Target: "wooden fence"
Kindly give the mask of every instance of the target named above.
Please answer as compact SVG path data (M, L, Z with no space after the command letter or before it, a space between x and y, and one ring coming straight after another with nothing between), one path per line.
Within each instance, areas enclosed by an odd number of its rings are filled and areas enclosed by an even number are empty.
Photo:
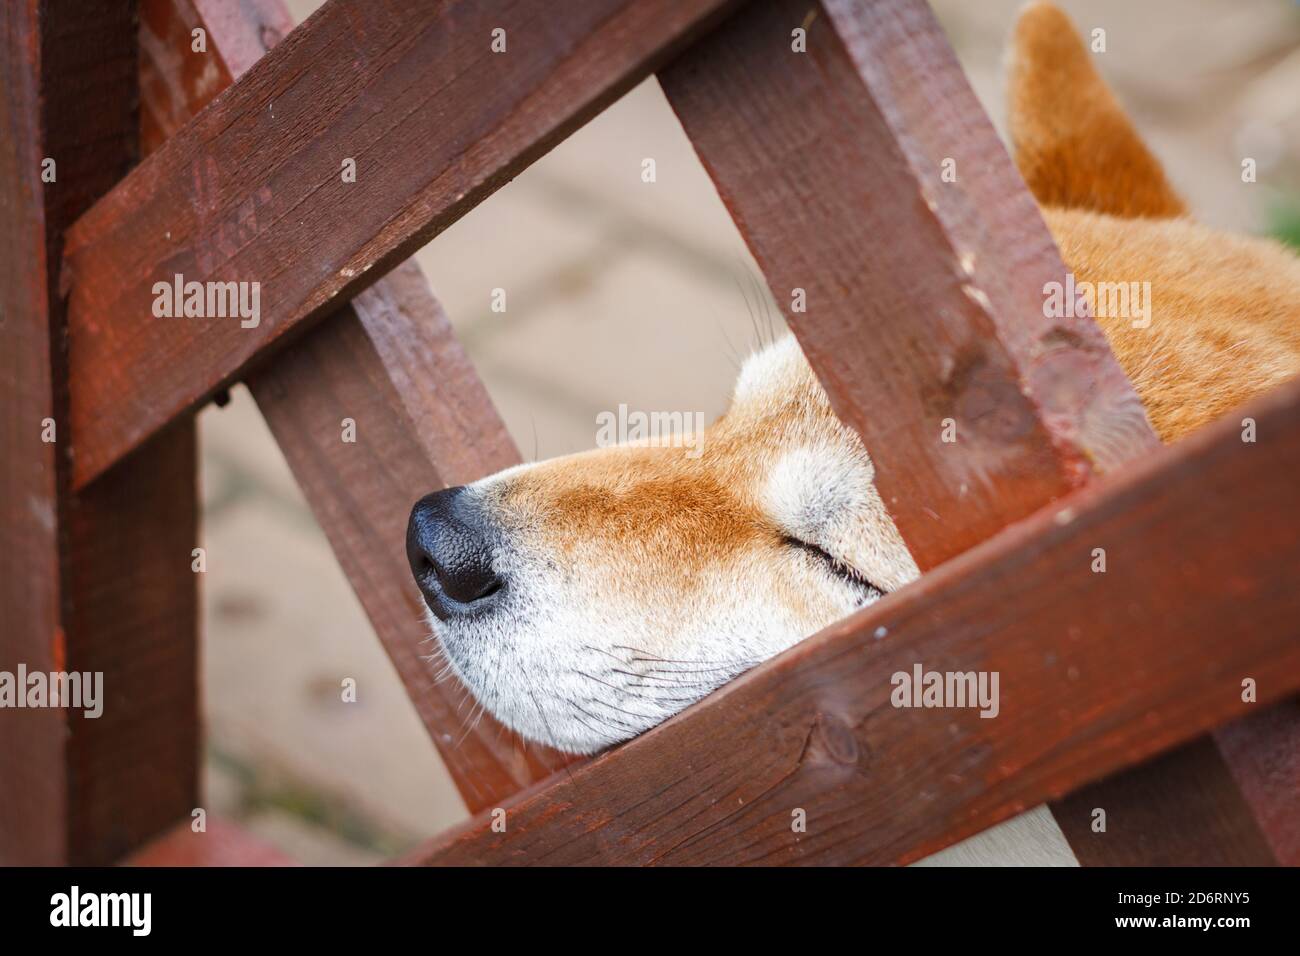
M1300 863L1300 588L1300 383L1164 449L1092 319L1046 319L1040 290L1066 272L1047 230L923 0L585 0L557 14L538 0L330 2L295 30L278 0L15 0L0 7L0 209L0 446L2 669L103 671L109 700L98 721L51 709L0 713L0 863L270 861L228 823L190 834L198 770L195 410L236 380L248 384L475 818L406 858L415 863L896 863L912 861L1045 801L1082 863ZM519 461L516 450L417 267L402 260L639 81L655 72L780 303L802 286L811 307L786 316L840 416L863 436L886 503L925 574L920 581L812 637L635 741L585 762L521 742L486 718L461 741L455 704L418 654L424 630L401 543L409 504L435 484L460 484ZM943 669L1001 672L1001 719L954 710L941 721L888 705L889 675L919 659ZM260 279L261 323L151 320L152 285L177 273L202 282ZM947 416L968 423L960 443L938 447L932 439ZM1122 573L1092 574L1091 550L1102 545ZM355 446L337 441L342 417L360 422ZM507 31L509 55L487 55L493 29ZM1257 420L1257 443L1240 441L1243 416ZM939 181L946 157L963 171L956 183ZM1107 810L1107 833L1092 832L1092 808ZM194 29L206 30L207 54L190 53ZM1242 702L1244 677L1257 681L1259 702ZM794 807L807 811L807 833L791 832ZM791 52L796 27L807 29L807 53ZM342 184L342 157L366 171ZM506 833L491 828L493 808L507 810Z

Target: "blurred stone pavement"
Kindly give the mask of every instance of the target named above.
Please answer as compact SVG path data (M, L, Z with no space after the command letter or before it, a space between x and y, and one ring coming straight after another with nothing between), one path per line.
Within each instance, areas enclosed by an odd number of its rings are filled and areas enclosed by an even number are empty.
M548 457L594 446L596 413L626 403L633 409L702 411L709 420L723 409L739 361L781 323L758 288L753 263L653 78L644 83L427 246L417 256L525 457ZM207 717L206 808L234 818L308 864L376 863L466 815L369 624L246 391L239 387L228 406L201 413L206 574L203 684ZM1098 64L1201 218L1217 225L1258 232L1273 229L1300 192L1300 10L1288 0L1064 0L1080 29L1106 28L1108 49ZM934 5L981 99L1000 127L1002 45L1020 0L939 0ZM1242 156L1258 159L1260 183L1241 183ZM358 702L342 703L340 680L357 679ZM492 289L507 289L507 312L490 310ZM657 182L641 182L641 162L656 159ZM289 6L300 20L317 4L300 0Z

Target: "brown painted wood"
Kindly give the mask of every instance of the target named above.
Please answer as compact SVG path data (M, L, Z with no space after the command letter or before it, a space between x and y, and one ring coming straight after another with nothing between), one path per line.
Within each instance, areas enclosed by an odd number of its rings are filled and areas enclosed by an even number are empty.
M492 807L573 759L540 745L528 745L479 710L455 677L434 683L442 661L425 659L435 652L422 599L414 587L405 556L405 530L410 507L421 495L446 486L461 484L517 462L519 457L483 386L460 347L416 264L406 263L249 377L248 384L451 774L471 811ZM343 442L342 420L355 421L356 443Z
M142 155L147 156L154 152L204 105L232 81L222 58L210 43L206 54L192 50L192 31L205 26L194 4L188 0L139 0L140 114L140 138Z
M137 156L135 7L118 1L26 0L0 5L0 202L5 226L0 231L0 587L0 670L103 672L103 715L89 720L78 710L0 710L0 864L108 863L191 811L197 791L197 581L189 566L198 531L193 418L182 418L103 479L75 496L70 491L69 384L64 351L64 305L59 293L59 254L65 228L125 174ZM41 441L42 419L55 420L58 442ZM41 162L55 159L55 182L41 182Z
M196 423L187 415L73 497L67 509L64 582L67 663L70 669L104 672L104 715L96 720L73 719L67 757L74 801L68 809L73 861L99 865L115 861L177 819L187 819L199 802L200 725L199 650L199 575L192 570L192 549L199 546L198 461Z
M1083 489L748 673L674 719L547 786L535 788L508 807L506 833L493 833L488 814L411 856L409 863L907 863L1046 800L1059 799L1081 785L1179 744L1226 720L1282 702L1299 688L1300 540L1293 532L1300 514L1300 381L1250 406L1261 436L1255 445L1241 442L1238 420L1225 420ZM892 674L924 670L1000 672L1000 714L984 720L974 710L891 707ZM1248 675L1259 683L1260 704L1242 703L1241 680ZM1109 572L1091 572L1093 547L1107 548ZM807 833L792 833L792 813L806 811Z
M421 601L410 583L403 542L407 510L418 497L443 485L463 483L519 462L518 452L417 266L409 261L290 347L281 358L250 377L249 385L434 742L472 813L494 805L573 759L545 747L527 746L488 715L477 718L456 680L436 684ZM159 90L156 108L147 93L144 106L158 117L158 136L170 136L255 61L262 44L272 45L291 30L289 15L279 0L251 0L236 6L186 0L144 0L142 33L151 28L189 49L190 30L200 26L208 31L208 53L188 56L218 61L203 71L225 79L196 87L193 64L160 55L147 62L145 90ZM359 421L358 443L342 444L339 423L346 416Z
M236 4L225 0L140 0L140 28L141 140L143 155L150 155L232 82L292 30L294 23L285 5L277 0L242 0ZM205 30L205 51L193 50L193 32L197 29Z
M1293 700L1223 727L1214 734L1216 742L1260 825L1274 857L1279 864L1293 867L1300 866L1300 699Z
M211 43L209 49L216 51L233 77L240 77L295 28L294 20L284 3L279 0L243 0L235 5L224 0L191 0L208 33ZM191 109L190 115L197 113L198 109Z
M717 21L734 0L592 0L555 15L530 0L500 0L471 4L414 0L360 4L331 0L75 225L67 240L71 370L80 385L72 406L73 431L79 442L74 480L83 484L183 410L193 407L236 376L262 350L361 291ZM260 325L252 330L231 319L155 319L153 286L180 273L188 281L261 282ZM490 53L491 31L506 29L507 53ZM356 158L357 182L342 182L341 163Z
M124 866L145 867L168 867L297 866L297 862L233 821L209 816L204 832L194 833L190 822L182 822L122 862Z
M1043 316L1043 286L1066 271L1047 231L924 0L828 0L818 6L782 1L753 4L662 72L663 86L841 417L859 431L876 464L878 485L921 568L933 567L1063 494L1095 471L1105 471L1156 446L1136 398L1091 319L1049 320ZM1199 747L1205 765L1175 781L1159 767L1138 767L1090 790L1115 819L1150 823L1143 845L1163 845L1162 859L1209 853L1233 860L1264 844L1239 838L1257 827L1240 795L1216 784L1227 769L1221 755ZM1118 840L1095 840L1090 821L1070 808L1053 808L1079 858L1092 863L1133 862L1129 849L1105 859ZM1169 804L1177 785L1184 817L1152 817L1145 806ZM794 287L807 290L808 313L789 310ZM957 422L958 443L940 443L942 421ZM805 55L791 50L791 30L808 30ZM956 182L941 176L946 159L955 160ZM1200 825L1191 825L1192 807L1205 811Z
M1166 752L1147 762L1084 787L1052 805L1052 812L1082 866L1255 866L1275 864L1274 853L1211 734ZM1094 813L1099 809L1105 812L1105 831L1094 831Z
M0 231L0 392L0 514L0 604L7 621L0 633L0 670L13 673L21 660L44 672L54 668L59 636L57 447L41 442L40 422L55 413L50 317L52 301L46 232L48 211L39 172L43 151L40 132L41 40L35 4L0 4L0 112L0 196L6 225ZM66 833L62 823L67 788L62 741L66 722L58 711L0 711L0 864L51 863L66 858Z
M660 73L663 87L841 418L859 432L876 462L877 486L922 570L936 566L1082 483L1094 466L1104 469L1157 445L1140 404L1091 318L1051 320L1044 316L1042 286L1066 274L1050 235L924 0L828 0L820 5L781 0L753 4ZM807 28L807 53L792 52L791 31ZM956 421L957 444L940 441L945 418ZM806 290L807 312L791 311L793 289ZM956 160L957 181L941 182L942 162Z
M1099 866L1136 865L1236 865L1249 866L1300 865L1300 708L1295 700L1233 723L1165 758L1133 767L1079 791L1051 810L1081 864ZM1110 823L1105 835L1092 831L1092 811L1099 807L1105 809Z

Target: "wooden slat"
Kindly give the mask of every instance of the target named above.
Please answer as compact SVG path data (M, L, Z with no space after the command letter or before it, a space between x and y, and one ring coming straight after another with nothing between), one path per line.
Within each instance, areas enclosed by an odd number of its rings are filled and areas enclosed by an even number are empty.
M276 848L250 833L237 823L222 818L209 816L204 832L194 832L189 821L182 822L123 861L121 865L136 867L237 867L297 866L297 862Z
M463 688L453 680L436 685L432 677L440 667L423 659L432 652L420 597L410 582L403 541L408 508L418 497L441 486L469 481L520 461L514 445L417 266L409 261L291 346L277 360L251 376L248 383L468 807L474 812L497 804L572 759L547 748L525 745L488 715L477 718ZM154 139L160 144L257 60L261 44L275 44L292 26L280 0L251 0L234 7L206 0L145 0L142 10L142 83L145 114L154 116ZM190 30L200 26L208 31L208 54L172 55L189 50ZM358 422L358 442L344 445L339 424L347 416ZM215 82L193 83L194 76L216 76Z
M1163 754L1143 764L1084 787L1053 805L1052 810L1081 866L1255 866L1275 864L1274 852L1210 734ZM1104 831L1094 830L1094 813L1100 808L1106 815Z
M59 631L57 447L42 443L39 422L54 415L50 311L51 303L46 233L48 212L40 179L41 145L39 99L42 86L38 13L32 4L0 5L0 72L0 202L5 224L0 231L0 330L5 345L0 351L0 496L0 606L8 622L0 633L0 670L14 672L20 660L37 670L53 668ZM61 819L67 797L62 742L65 726L63 715L53 711L14 711L3 714L5 732L0 735L0 865L50 863L65 858L66 840Z
M74 481L83 484L172 418L239 374L261 350L365 288L718 20L733 0L592 0L565 10L563 17L530 0L496 0L474 4L410 0L360 4L331 0L75 225L67 243L71 372L80 384L72 406L73 431L79 442ZM188 281L261 282L260 325L248 330L232 319L154 319L152 286L179 273ZM507 53L491 53L492 30L506 29ZM346 157L357 160L356 183L342 182L341 167Z
M409 508L423 493L466 482L517 462L519 455L416 264L409 262L320 324L247 382L428 730L471 811L493 806L573 759L547 748L524 743L478 709L459 682L434 683L442 662L425 660L434 650L422 600L412 583L403 548ZM356 443L343 443L341 423L346 417L355 421Z
M293 29L293 19L282 3L264 0L230 3L226 0L140 0L141 99L141 143L145 156L155 151L219 93ZM206 33L206 51L193 50L193 31L201 27Z
M1280 703L1300 686L1300 589L1300 539L1294 531L1300 512L1300 381L1251 406L1261 436L1255 445L1241 442L1239 420L1225 420L1079 491L747 674L672 720L546 787L537 788L508 807L506 833L493 833L488 814L410 858L427 863L907 863L1037 804L1062 797L1083 783L1162 751L1233 717ZM929 671L998 671L1001 712L985 720L973 709L916 709L891 706L892 675L918 665ZM1242 703L1240 682L1249 675L1259 683L1260 704ZM1091 572L1091 548L1107 547L1110 572ZM794 810L806 811L806 833L791 832Z
M68 821L73 862L101 865L117 859L176 819L187 819L199 800L200 725L199 654L199 576L192 569L192 549L199 545L198 463L196 426L191 415L158 435L131 457L72 498L67 511L64 567L66 664L70 670L104 672L104 714L96 720L73 719L68 744L68 763L73 795Z
M122 466L78 495L69 493L71 465L67 404L70 385L63 350L64 309L59 293L59 252L65 227L127 172L137 153L135 7L132 3L26 0L0 6L0 281L0 670L102 672L103 714L96 720L65 710L0 710L0 864L108 863L189 812L197 800L197 582L189 567L198 532L193 419L178 421ZM42 419L56 420L58 442L42 442ZM55 182L41 182L41 162L55 160Z
M1046 229L924 0L830 0L815 6L780 0L752 5L661 73L663 86L841 417L858 430L875 461L878 485L921 569L933 567L1047 503L1088 477L1147 451L1157 444L1134 395L1093 321L1044 318L1043 286L1066 272ZM1163 860L1183 846L1193 859L1219 849L1225 861L1264 844L1238 839L1256 826L1234 785L1220 786L1226 766L1220 753L1200 747L1190 759L1206 763L1174 784L1157 768L1142 767L1092 788L1089 795L1121 821L1165 822L1144 840L1098 840L1075 807L1053 809L1078 857L1092 863L1131 861L1133 845L1165 846ZM1152 818L1143 804L1181 802L1184 816ZM791 51L791 30L807 28L807 53ZM795 287L807 290L807 313L788 309ZM941 443L942 422L954 419L959 441ZM955 162L956 181L942 178L946 159Z
M1240 786L1243 796L1250 806L1277 863L1292 867L1300 866L1300 699L1293 699L1287 703L1222 728L1214 734L1216 742Z
M1140 404L1092 319L1047 319L1041 289L1066 273L1048 231L923 0L829 0L819 5L783 0L752 5L661 73L663 87L841 418L859 432L876 462L876 483L921 569L932 568L1083 482L1094 465L1105 468L1157 444ZM791 51L791 30L807 28L807 53ZM943 420L956 420L957 444L941 442ZM807 312L790 310L795 288L806 290ZM941 182L942 163L956 160L957 181Z

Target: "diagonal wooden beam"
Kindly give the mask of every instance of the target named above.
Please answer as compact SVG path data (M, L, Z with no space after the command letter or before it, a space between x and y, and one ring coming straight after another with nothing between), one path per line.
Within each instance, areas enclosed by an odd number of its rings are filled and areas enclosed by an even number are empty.
M659 78L839 415L859 432L875 463L877 485L922 570L932 568L1105 470L1149 452L1157 443L1135 395L1090 317L1052 319L1045 316L1043 288L1067 271L1037 211L924 0L826 0L819 4L767 0L750 6L674 62ZM1231 768L1217 749L1201 747L1186 757L1200 766L1173 781L1155 767L1135 768L1129 778L1103 782L1053 812L1080 860L1091 863L1132 862L1135 847L1165 847L1147 861L1242 860L1245 849L1265 850L1265 841L1239 838L1259 829L1233 779L1251 768ZM1108 836L1093 833L1091 808L1107 807L1114 825ZM1150 815L1151 803L1181 805L1183 817ZM806 53L793 50L795 29L806 30ZM802 289L807 311L791 308L795 289ZM957 441L941 440L949 420ZM1272 862L1266 851L1248 861Z
M486 714L476 720L465 690L454 683L436 683L422 603L411 582L403 545L407 511L418 497L436 488L463 483L520 462L516 448L414 261L402 265L249 376L247 383L470 811L491 807L573 759L548 748L525 744ZM289 32L293 23L280 0L249 0L235 7L212 0L144 0L141 19L142 81L146 142L158 146L259 59L259 54ZM191 50L191 30L207 30L208 52ZM356 421L356 442L342 442L342 419Z
M232 4L222 0L140 0L141 97L140 122L143 155L151 155L209 103L294 28L294 20L281 0L253 0ZM203 31L203 49L195 50L195 30Z
M1088 487L1011 527L902 590L768 661L684 713L548 786L540 786L509 804L503 834L486 814L412 855L407 862L445 864L907 863L1126 765L1140 761L1235 717L1282 703L1299 688L1300 540L1293 531L1300 512L1300 381L1243 410L1258 421L1258 443L1244 444L1235 415ZM895 676L919 665L926 671L999 673L998 715L985 720L974 707L933 709L894 706ZM1092 573L1091 549L1100 543L1128 558L1124 576ZM1256 680L1260 703L1243 703L1242 680Z
M83 485L171 419L240 375L253 358L364 289L720 19L735 0L592 0L565 9L563 16L531 0L461 3L408 0L362 4L331 0L300 27L74 225L67 240L71 374L80 384L70 412L78 449L73 480ZM260 282L260 315L255 328L231 318L154 318L155 284L178 276L187 281ZM505 53L493 53L494 31L504 30ZM343 165L355 160L356 182L344 181Z
M248 385L391 659L470 811L498 806L504 799L577 758L524 742L475 706L466 689L453 679L436 682L442 659L435 657L422 599L413 585L403 546L410 505L431 490L464 483L518 462L520 456L418 267L412 261L400 267L248 377ZM355 441L342 441L343 420L355 422Z
M111 476L73 494L67 402L79 383L69 375L64 355L65 311L59 292L60 249L65 228L130 169L137 153L135 4L111 0L16 0L0 5L0 417L0 669L13 680L22 666L30 673L75 672L100 689L98 717L82 708L0 709L0 865L104 865L179 820L188 818L197 801L197 580L190 551L197 545L196 440L192 416L177 421Z

